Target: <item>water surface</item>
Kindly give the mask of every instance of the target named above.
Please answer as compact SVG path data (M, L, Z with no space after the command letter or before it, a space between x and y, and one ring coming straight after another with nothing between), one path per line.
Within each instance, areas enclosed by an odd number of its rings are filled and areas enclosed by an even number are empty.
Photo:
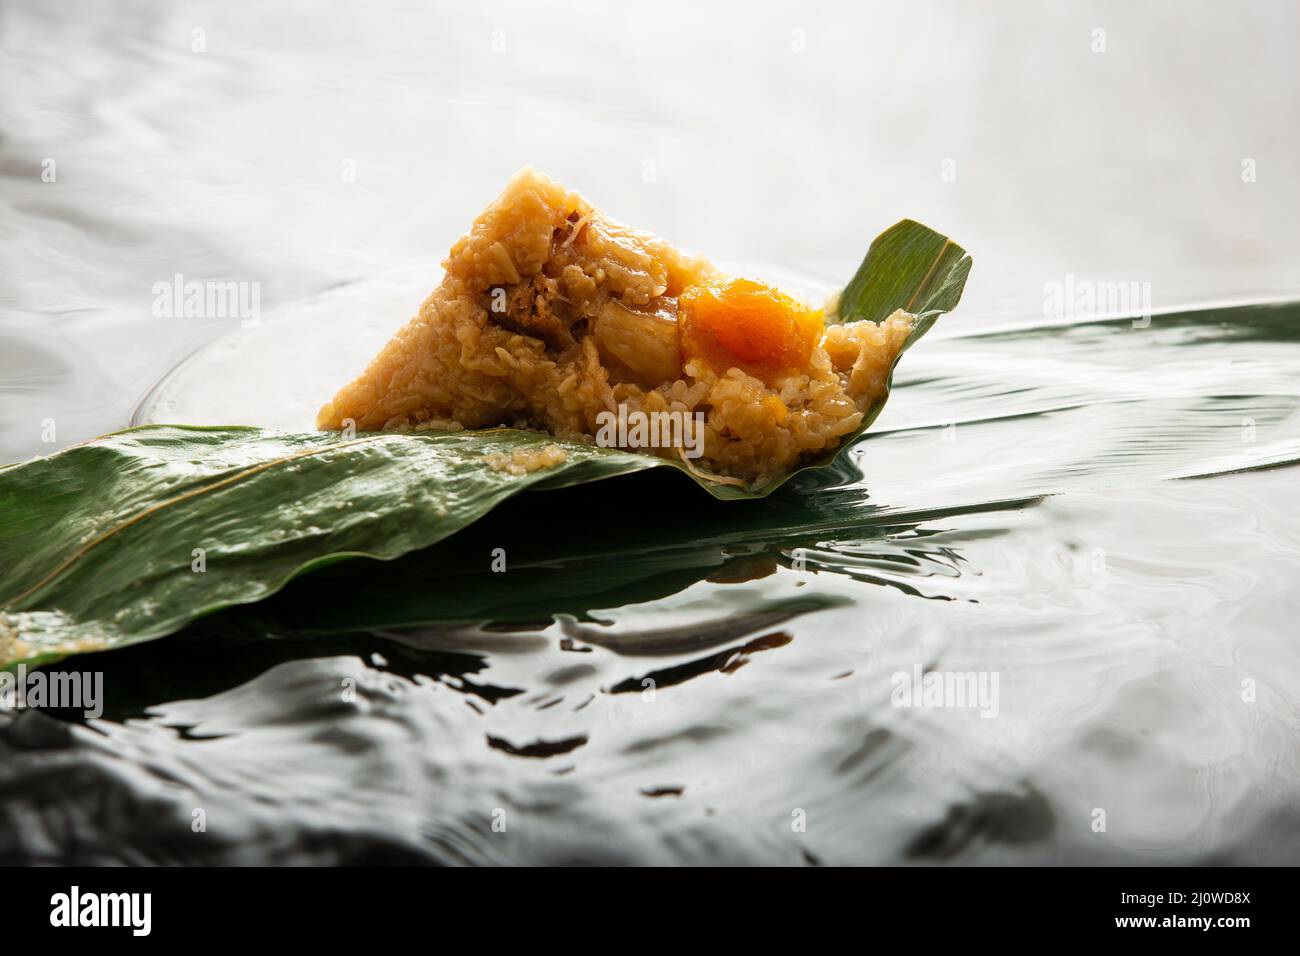
M1300 307L1266 303L1300 297L1294 8L1283 4L972 8L962 3L669 5L612 11L573 1L549 8L490 4L393 7L381 16L326 6L133 5L9 3L0 12L0 256L0 459L13 462L147 418L197 420L210 413L291 428L353 363L412 311L447 246L517 167L532 162L626 220L759 273L823 289L850 276L871 236L907 215L957 238L976 259L965 303L904 358L887 411L841 465L762 502L717 503L674 475L643 475L518 498L451 541L391 564L347 563L301 579L271 601L212 617L171 638L62 665L103 670L107 709L97 721L59 712L0 713L0 863L1293 863L1300 860L1300 522L1294 502L1300 439ZM229 318L157 318L153 287L175 277L259 283L264 324L246 336ZM1044 315L1044 289L1069 279L1150 283L1152 322ZM996 674L996 715L973 708L895 707L896 674ZM271 379L236 346L288 334L314 357ZM299 332L340 322L337 347ZM486 571L494 547L507 551L507 574Z
M1300 652L1286 635L1299 608L1300 520L1290 505L1300 444L1300 306L1265 306L1156 315L1147 329L1117 320L934 337L909 354L887 413L840 467L792 484L768 501L719 504L673 474L636 475L577 488L525 494L449 541L393 563L347 562L300 579L268 602L219 614L170 639L62 665L104 668L110 710L84 727L34 712L7 719L1 739L5 857L11 860L510 863L1289 862L1298 850ZM997 679L997 694L977 707L899 707L898 676L933 672ZM509 557L505 575L487 570L498 547ZM196 809L210 829L191 832Z

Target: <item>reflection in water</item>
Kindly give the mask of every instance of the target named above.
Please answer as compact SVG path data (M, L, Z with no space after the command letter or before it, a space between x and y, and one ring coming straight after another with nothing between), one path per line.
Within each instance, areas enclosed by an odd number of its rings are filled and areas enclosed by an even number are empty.
M784 646L792 641L792 636L784 632L774 632L754 639L741 646L724 650L704 657L671 667L651 671L640 677L627 678L609 689L609 693L630 693L673 686L702 675L713 673L732 674L749 662L752 654Z
M270 601L210 617L171 639L64 663L62 669L103 668L108 707L101 721L34 712L0 716L0 860L115 862L749 863L1291 861L1300 845L1292 814L1300 782L1297 720L1300 653L1283 636L1299 612L1300 532L1290 467L1300 440L1300 307L1274 307L1157 317L1149 331L1101 322L1049 334L1031 330L942 339L920 350L880 426L835 468L801 478L768 501L718 504L668 473L522 495L446 543L391 563L347 561L299 579ZM999 678L997 717L960 705L896 707L892 676L916 670ZM496 548L509 559L505 575L488 570Z
M1048 838L1054 823L1051 806L1041 793L1028 789L1025 793L999 792L976 794L971 799L950 807L943 821L926 828L915 837L904 850L905 857L916 859L949 859L957 856L977 840L993 843L1015 844L1031 844Z
M1296 827L1276 829L1294 801L1300 761L1295 730L1297 654L1278 640L1279 622L1300 612L1291 584L1300 568L1300 520L1278 506L1291 474L1286 470L1067 495L1020 507L982 510L882 528L875 537L820 537L796 571L777 532L768 544L779 565L765 576L714 574L736 542L724 542L688 576L640 589L633 572L608 578L550 622L502 627L453 623L328 634L311 578L278 601L274 614L215 617L171 639L62 665L103 667L112 710L88 727L32 712L0 719L0 857L7 861L705 863L1285 861L1295 850ZM890 675L916 667L999 673L1002 705L996 720L959 710L893 707ZM447 597L464 589L441 586L432 566L416 559L401 579ZM527 617L545 603L540 591L506 607ZM608 552L568 567L609 565ZM209 821L206 834L191 830L197 809ZM340 609L346 574L329 585ZM1106 811L1106 831L1093 831L1096 810ZM527 503L512 504L524 532ZM428 613L430 600L398 610ZM480 599L467 595L453 618Z
M695 28L649 44L680 20L655 9L629 29L583 35L587 56L555 58L575 19L518 4L507 58L489 50L497 12L471 4L441 22L432 57L427 11L367 19L363 37L345 15L304 19L293 10L211 7L204 15L212 49L195 56L186 5L62 17L43 4L5 5L6 91L37 108L7 114L0 163L8 254L0 376L12 401L0 409L0 461L47 452L45 419L57 424L59 445L120 427L168 366L235 329L231 319L152 320L153 283L186 277L259 282L271 333L279 306L310 328L342 314L349 343L367 355L432 286L431 263L515 167L534 161L626 217L691 246L848 275L857 262L864 225L927 209L977 256L966 306L906 357L891 405L850 456L762 503L716 503L667 474L526 495L445 544L390 564L339 564L297 581L271 602L214 616L169 639L62 664L104 670L104 717L0 711L0 863L999 863L1295 862L1300 853L1299 521L1293 465L1300 451L1300 306L1157 313L1147 329L1119 320L990 331L976 316L1037 308L1044 278L1131 268L1178 292L1294 287L1295 177L1264 175L1244 190L1230 159L1193 149L1211 101L1185 94L1202 58L1167 56L1154 86L1144 58L1111 60L1101 81L1071 15L1028 6L1001 20L954 5L952 43L921 72L907 67L937 42L926 6L802 8L816 57L771 56L786 13L688 10ZM1262 76L1291 67L1293 30L1259 30L1259 12L1233 11L1249 29L1216 32L1223 142L1256 142L1259 115L1293 115L1294 91L1273 85L1281 110L1242 110ZM1000 675L1000 713L893 705L891 675L916 669ZM281 399L312 408L322 392L304 374L334 359L340 381L352 361L329 336L322 350L267 350L278 375L246 391L250 415ZM782 151L725 159L777 104L791 141L812 142L835 128L843 149L812 152L816 177ZM1130 48L1169 51L1166 17L1134 8L1107 14ZM977 114L980 135L964 137L963 187L934 189L931 154ZM903 78L912 97L862 95L859 121L844 123L843 97ZM495 547L509 555L507 575L487 571ZM729 90L726 116L699 89ZM221 371L246 370L247 356L225 353ZM207 381L215 395L239 391L220 373ZM58 159L58 181L42 181L44 156ZM658 157L660 182L644 178L644 157ZM759 87L736 62L763 63ZM344 154L358 177L340 181Z

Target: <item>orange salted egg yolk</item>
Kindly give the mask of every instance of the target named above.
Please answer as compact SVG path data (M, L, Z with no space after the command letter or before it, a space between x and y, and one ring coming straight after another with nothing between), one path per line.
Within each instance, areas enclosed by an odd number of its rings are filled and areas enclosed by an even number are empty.
M690 287L679 297L678 310L680 341L684 360L701 359L720 372L736 366L766 381L780 373L806 369L813 351L824 333L824 318L821 310L811 310L795 299L767 285L749 279L731 279Z

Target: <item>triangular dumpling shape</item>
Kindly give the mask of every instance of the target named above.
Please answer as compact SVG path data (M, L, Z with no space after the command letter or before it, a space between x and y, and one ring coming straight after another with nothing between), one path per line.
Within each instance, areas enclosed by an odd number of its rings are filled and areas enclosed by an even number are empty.
M900 311L882 323L824 324L822 313L763 283L724 276L705 259L607 217L581 197L530 169L524 169L450 250L442 282L360 376L321 409L317 423L322 429L395 430L452 429L504 425L541 429L561 438L686 459L701 473L756 487L788 471L804 458L833 447L860 424L864 410L883 393L893 361L912 327L912 317Z

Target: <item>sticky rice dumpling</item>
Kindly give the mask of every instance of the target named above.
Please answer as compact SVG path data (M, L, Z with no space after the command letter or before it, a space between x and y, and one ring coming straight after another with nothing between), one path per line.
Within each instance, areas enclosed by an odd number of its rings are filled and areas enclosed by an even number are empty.
M865 412L885 390L893 363L915 320L901 309L882 322L828 323L822 312L761 281L724 275L705 259L606 216L583 198L530 169L524 169L449 251L440 284L362 373L320 409L317 424L321 429L394 430L469 429L500 425L539 429L565 440L603 444L689 461L693 470L718 480L759 487L838 443L858 427ZM688 427L655 429L654 420L685 421Z

